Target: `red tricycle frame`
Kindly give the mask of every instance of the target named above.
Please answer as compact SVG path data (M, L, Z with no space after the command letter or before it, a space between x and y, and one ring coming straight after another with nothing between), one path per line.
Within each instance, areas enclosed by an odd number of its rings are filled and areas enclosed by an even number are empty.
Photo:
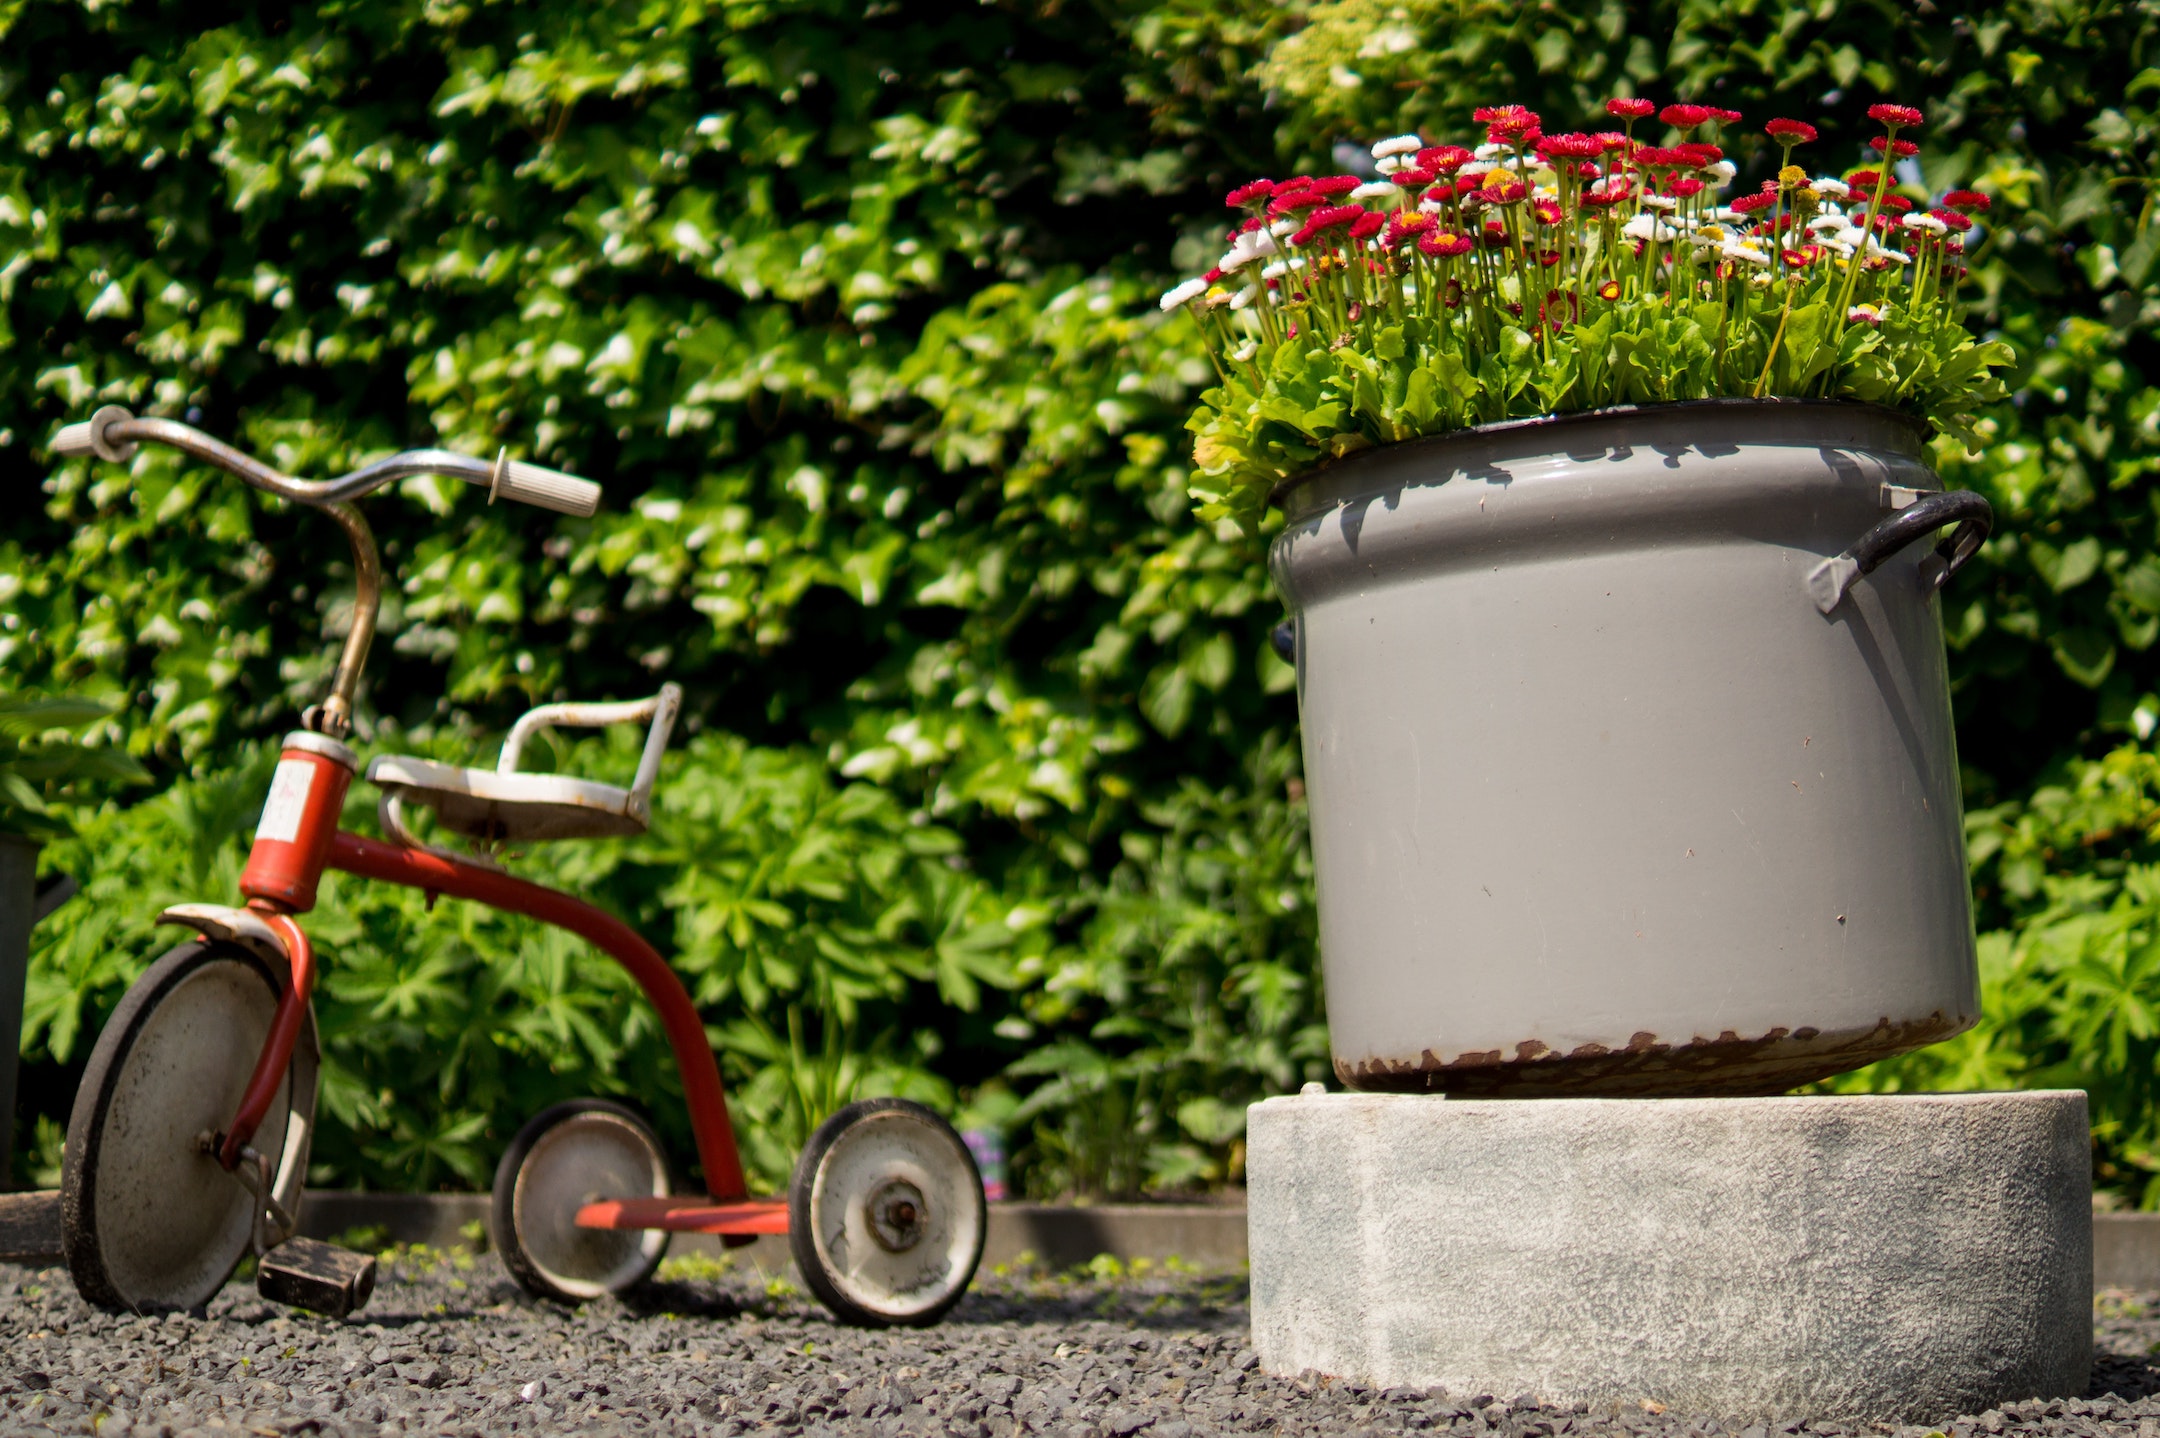
M621 920L573 896L435 851L405 847L340 830L339 819L357 762L344 744L305 731L288 737L279 768L302 765L307 774L296 811L285 821L291 840L259 831L239 886L250 907L284 939L292 974L238 1109L222 1137L218 1160L231 1171L273 1104L311 1001L315 968L310 942L295 917L311 910L325 868L422 890L432 899L445 895L539 920L579 936L610 956L628 972L657 1011L684 1088L686 1105L709 1195L611 1201L587 1205L578 1215L579 1226L703 1232L745 1239L789 1230L786 1202L750 1200L717 1062L694 1004L678 975L652 946Z

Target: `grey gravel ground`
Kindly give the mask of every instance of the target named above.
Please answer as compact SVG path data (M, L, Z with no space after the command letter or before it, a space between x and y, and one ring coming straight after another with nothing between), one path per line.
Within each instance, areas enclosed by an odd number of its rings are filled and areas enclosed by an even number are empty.
M1203 1438L1216 1434L1326 1435L1424 1433L1503 1438L1598 1434L1619 1438L1701 1438L1735 1428L1645 1406L1598 1414L1485 1395L1368 1390L1352 1384L1272 1379L1259 1373L1247 1342L1243 1280L1170 1273L1067 1279L991 1274L940 1327L874 1333L838 1327L787 1288L692 1260L634 1302L600 1302L572 1312L526 1299L491 1258L421 1253L388 1262L369 1309L342 1324L270 1307L236 1283L199 1316L113 1317L83 1306L63 1271L0 1267L0 1432L136 1435L200 1432L298 1434L566 1432L815 1434L836 1431L879 1438L1019 1438ZM2016 1405L1941 1425L1956 1438L2007 1433L2160 1438L2160 1296L2104 1295L2095 1318L2101 1356L2087 1397ZM1738 1438L1854 1433L1795 1414L1791 1423L1746 1429Z

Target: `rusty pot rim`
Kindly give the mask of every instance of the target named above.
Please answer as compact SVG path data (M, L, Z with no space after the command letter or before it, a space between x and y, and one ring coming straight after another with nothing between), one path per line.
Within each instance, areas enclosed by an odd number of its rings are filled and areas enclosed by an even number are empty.
M1323 478L1342 467L1380 453L1435 447L1514 433L1575 428L1586 424L1638 417L1654 417L1686 411L1785 410L1815 409L1867 414L1906 426L1923 444L1935 431L1929 421L1904 411L1870 402L1802 397L1739 397L1727 396L1640 405L1625 405L1504 420L1378 446L1368 446L1326 461L1279 482L1270 490L1267 505L1289 514L1288 499L1295 490Z

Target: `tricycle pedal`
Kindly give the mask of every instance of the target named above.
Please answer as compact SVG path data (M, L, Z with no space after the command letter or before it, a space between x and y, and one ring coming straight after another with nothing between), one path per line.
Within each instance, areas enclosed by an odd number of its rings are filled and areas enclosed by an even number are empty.
M373 1291L377 1259L317 1240L294 1237L265 1252L258 1265L257 1288L263 1298L341 1319L364 1306Z

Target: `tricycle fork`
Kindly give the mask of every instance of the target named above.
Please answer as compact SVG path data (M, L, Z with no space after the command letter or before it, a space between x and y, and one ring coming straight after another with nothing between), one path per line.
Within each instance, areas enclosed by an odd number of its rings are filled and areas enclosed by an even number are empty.
M303 930L288 916L257 908L257 912L282 942L289 963L289 981L279 1000L268 1035L237 1110L218 1147L217 1158L226 1171L236 1170L283 1082L312 996L315 968L311 943Z

